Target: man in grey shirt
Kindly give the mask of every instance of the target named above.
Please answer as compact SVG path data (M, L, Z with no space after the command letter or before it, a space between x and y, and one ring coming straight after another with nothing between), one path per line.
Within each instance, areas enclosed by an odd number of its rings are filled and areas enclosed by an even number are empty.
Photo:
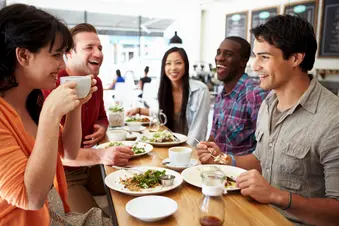
M253 70L258 73L261 81L260 86L266 90L273 90L264 101L259 110L256 133L257 146L253 154L242 156L231 156L230 161L233 165L250 170L237 177L237 184L243 195L251 197L261 203L272 204L279 208L286 217L297 224L328 225L339 225L339 98L320 85L318 81L307 73L313 67L317 45L313 28L306 20L295 16L285 15L269 19L266 23L251 30L256 39L254 45L253 51L255 55ZM202 142L198 144L198 157L202 163L212 163L213 159L207 148L214 148L213 154L219 154L219 148L214 143Z

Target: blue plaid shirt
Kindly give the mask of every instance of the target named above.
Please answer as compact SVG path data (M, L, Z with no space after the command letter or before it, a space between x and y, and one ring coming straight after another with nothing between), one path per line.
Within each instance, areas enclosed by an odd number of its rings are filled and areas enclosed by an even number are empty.
M212 129L211 134L214 138L214 140L220 148L223 153L232 153L236 155L245 155L254 151L256 144L255 135L257 115L261 104L268 93L259 87L259 84L245 73L239 80L234 88L230 93L225 94L225 88L218 95L215 102Z

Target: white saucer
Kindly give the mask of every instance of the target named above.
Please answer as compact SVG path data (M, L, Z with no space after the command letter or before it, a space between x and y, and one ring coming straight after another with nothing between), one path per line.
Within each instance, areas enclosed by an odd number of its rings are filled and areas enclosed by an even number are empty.
M158 221L171 215L176 212L178 206L176 202L172 199L162 196L143 196L141 197L135 198L131 200L126 204L125 208L128 213L133 216L143 221L147 222L151 222Z
M121 127L124 128L122 129L132 132L140 132L146 129L146 127L145 126L141 126L137 128L131 130L128 126Z
M185 166L180 165L180 166L172 164L173 163L171 163L164 165L168 168L176 170L182 170L187 168L192 167L197 165L199 161L195 159L191 158L193 159L191 159L189 164ZM169 162L171 161L169 160L171 159L167 158L163 160L162 163Z

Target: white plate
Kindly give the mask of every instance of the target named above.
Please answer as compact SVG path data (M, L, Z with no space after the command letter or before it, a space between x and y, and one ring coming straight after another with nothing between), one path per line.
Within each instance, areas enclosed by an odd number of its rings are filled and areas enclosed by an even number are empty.
M125 127L121 127L125 130L131 132L140 132L146 129L146 127L145 126L141 126L137 128L133 129L131 129L127 126L123 126Z
M187 168L192 167L198 164L198 160L194 159L191 159L189 164L185 166L181 166L175 165L171 163L164 165L168 168L176 170L182 170ZM171 161L169 160L171 159L167 158L163 160L162 163L169 162Z
M182 184L183 180L182 176L178 173L172 170L164 168L156 167L135 167L133 168L121 170L116 171L106 176L105 180L105 184L110 188L113 190L124 193L129 195L136 196L155 194L159 194L176 188ZM125 188L124 189L124 185L120 183L120 178L124 179L126 178L133 177L134 174L138 174L144 172L145 172L149 169L156 170L165 170L167 175L168 174L176 176L175 177L173 184L173 185L165 187L161 186L161 185L154 188L147 189L143 189L140 191L130 191L129 189Z
M200 175L202 171L214 170L215 168L216 167L220 169L225 175L234 179L236 179L241 173L246 172L246 170L241 168L225 165L200 165L185 169L181 174L186 182L190 184L201 188L202 186L202 180ZM237 187L228 187L226 190L228 191L239 190L239 188Z
M144 155L152 151L153 147L153 146L147 143L143 142L127 141L112 141L115 142L120 142L124 145L122 146L131 146L135 145L136 142L138 148L142 147L146 150L145 151L144 153L134 154L132 157L132 158ZM102 144L101 144L96 147L97 148L104 148L109 144L113 142L107 142Z
M142 142L146 142L155 146L164 147L173 146L184 143L187 141L187 136L182 134L177 133L173 133L179 140L180 141L164 142L156 142L144 141ZM140 140L143 136L149 137L153 137L154 132L149 132L151 133L143 134L144 135L140 136Z
M141 197L135 198L129 201L126 205L126 210L130 215L139 219L143 221L150 222L152 222L160 220L169 216L176 212L176 211L178 207L177 203L173 200L169 198L162 196L145 196Z

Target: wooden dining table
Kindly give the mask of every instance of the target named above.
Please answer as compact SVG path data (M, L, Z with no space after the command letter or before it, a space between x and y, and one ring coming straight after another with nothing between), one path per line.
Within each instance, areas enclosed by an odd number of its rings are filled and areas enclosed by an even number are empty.
M144 222L129 215L125 209L126 204L135 197L105 187L109 203L113 225L128 226L156 225L181 226L190 226L199 225L199 204L203 195L201 189L189 184L184 181L180 186L170 191L160 194L176 201L178 205L177 211L171 216L156 222ZM223 225L238 226L253 226L294 225L288 220L273 207L271 205L261 204L250 198L242 196L239 191L234 191L223 196L225 205L225 219ZM129 166L147 166L166 167L162 165L162 160L168 157L168 147L154 147L152 151L147 154L130 160ZM104 177L117 170L111 166L102 166L102 173ZM193 158L198 159L195 149L193 152ZM108 142L107 136L101 143ZM179 146L190 146L187 144L183 144Z

